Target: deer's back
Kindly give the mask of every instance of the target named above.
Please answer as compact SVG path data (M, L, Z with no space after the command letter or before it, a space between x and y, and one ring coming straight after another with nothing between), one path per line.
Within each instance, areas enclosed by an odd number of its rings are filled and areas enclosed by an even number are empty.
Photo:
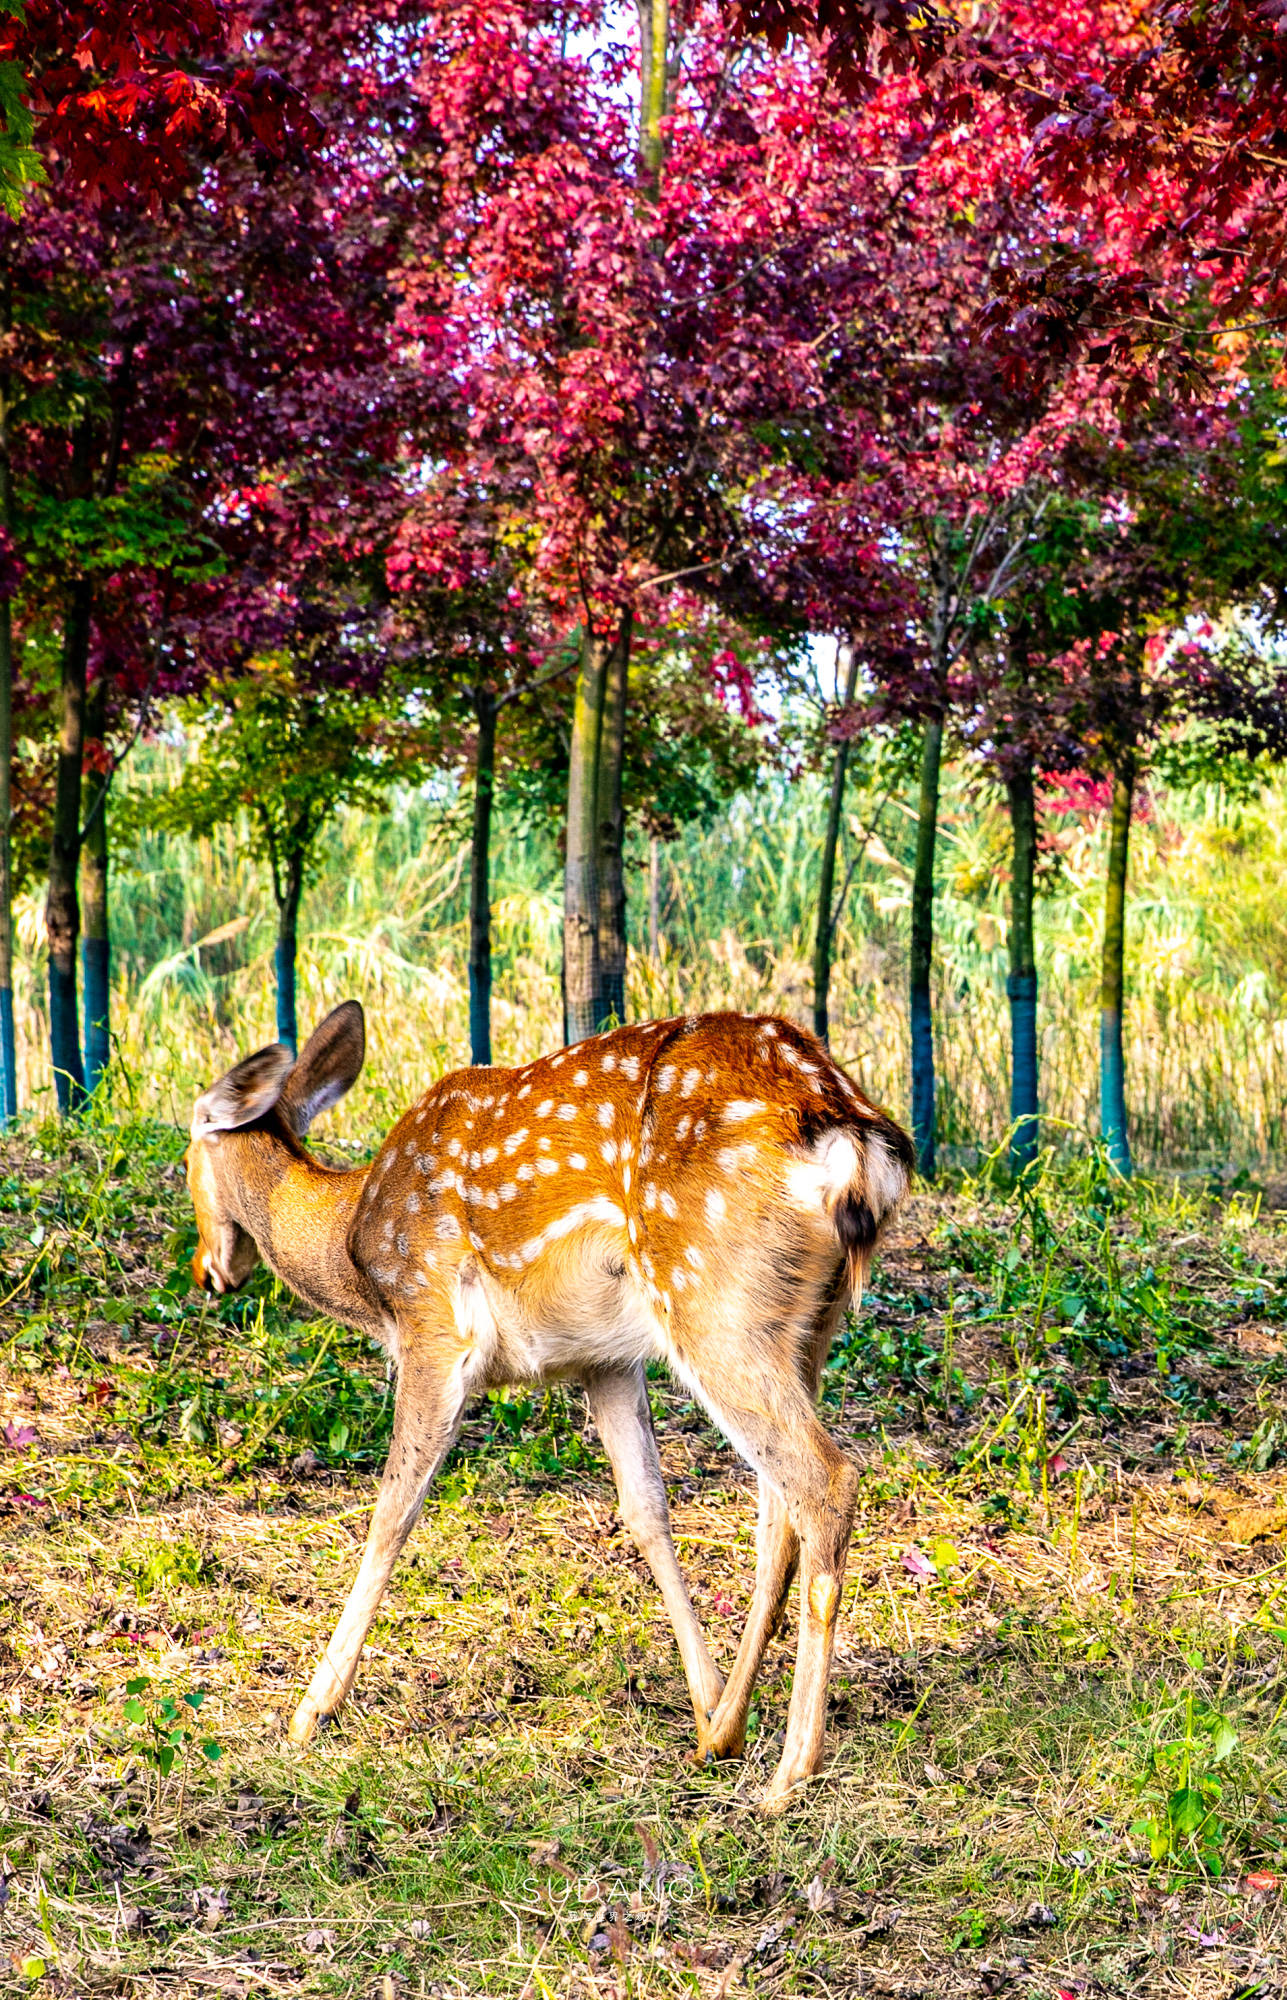
M677 1326L710 1288L744 1283L749 1265L790 1256L791 1216L800 1210L791 1176L819 1136L836 1127L895 1131L809 1035L785 1021L718 1014L622 1027L516 1069L469 1069L442 1078L399 1120L372 1165L352 1235L351 1251L386 1300L404 1348L422 1326L428 1339L450 1331L470 1347L476 1384L577 1372L588 1365L672 1354Z

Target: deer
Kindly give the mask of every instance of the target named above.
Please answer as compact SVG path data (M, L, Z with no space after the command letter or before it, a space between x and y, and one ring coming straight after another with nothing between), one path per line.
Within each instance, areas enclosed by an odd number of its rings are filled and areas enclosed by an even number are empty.
M758 1805L775 1814L819 1771L824 1753L827 1689L860 1475L818 1419L823 1364L846 1305L861 1294L873 1250L907 1194L915 1156L909 1135L869 1100L815 1037L786 1019L722 1012L621 1026L517 1067L473 1067L443 1076L398 1120L366 1167L325 1166L303 1144L315 1118L353 1087L365 1059L364 1012L350 999L325 1017L297 1057L279 1043L242 1059L196 1100L184 1162L198 1229L193 1281L216 1295L239 1290L262 1259L307 1306L379 1341L397 1368L391 1443L355 1582L288 1729L298 1747L346 1700L388 1579L474 1396L507 1384L580 1383L614 1476L622 1520L653 1574L673 1630L694 1713L699 1762L742 1756L754 1683L800 1572L796 1665L780 1761ZM716 1668L676 1556L644 1368L660 1360L758 1475L756 1565L751 1604L727 1677Z

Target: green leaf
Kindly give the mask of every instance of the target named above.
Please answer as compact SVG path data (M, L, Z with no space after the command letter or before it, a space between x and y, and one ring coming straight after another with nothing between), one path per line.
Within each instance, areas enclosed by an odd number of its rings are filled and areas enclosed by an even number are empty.
M1229 1756L1238 1747L1238 1734L1224 1716L1213 1717L1209 1726L1212 1741L1213 1761L1219 1763Z
M176 1750L172 1745L166 1744L158 1750L156 1760L163 1776L168 1776L175 1760Z
M1176 1831L1185 1836L1195 1833L1202 1824L1207 1814L1207 1805L1201 1793L1192 1786L1186 1786L1171 1794L1168 1803L1169 1818Z
M127 1699L124 1704L124 1715L130 1721L137 1724L144 1724L147 1719L147 1712L142 1702L135 1699Z
M150 1676L142 1675L127 1681L125 1688L126 1696L133 1696L143 1693L150 1684Z
M210 1740L201 1745L202 1753L212 1762L217 1762L223 1754L222 1746L216 1741Z
M184 1702L194 1711L199 1710L205 1699L204 1689L187 1693L183 1697Z
M935 1540L932 1550L932 1559L936 1568L941 1572L945 1569L960 1564L960 1556L955 1544L949 1539L942 1537Z

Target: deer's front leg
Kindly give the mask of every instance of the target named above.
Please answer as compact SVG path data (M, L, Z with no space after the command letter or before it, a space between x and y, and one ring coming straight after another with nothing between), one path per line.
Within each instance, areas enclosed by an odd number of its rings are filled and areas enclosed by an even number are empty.
M391 1446L358 1573L335 1632L324 1651L290 1725L289 1738L299 1746L309 1741L320 1718L334 1713L351 1690L362 1648L395 1562L416 1521L428 1489L459 1429L464 1407L460 1353L432 1357L404 1351L399 1377Z

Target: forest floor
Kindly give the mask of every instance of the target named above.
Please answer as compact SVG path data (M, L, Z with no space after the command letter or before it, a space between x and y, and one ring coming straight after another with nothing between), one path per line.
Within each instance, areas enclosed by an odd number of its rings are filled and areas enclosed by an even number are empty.
M475 1411L397 1571L348 1708L301 1754L283 1731L357 1563L390 1416L383 1360L347 1334L307 1321L269 1280L218 1303L187 1289L192 1228L173 1129L99 1124L71 1136L28 1128L0 1157L0 1992L139 1995L608 1996L779 1994L1264 1997L1287 1992L1287 1226L1256 1187L1113 1186L1096 1160L1050 1170L1025 1191L977 1180L915 1197L825 1378L826 1419L863 1469L822 1776L782 1819L756 1813L785 1719L795 1614L770 1651L743 1764L696 1769L685 1685L656 1590L618 1522L609 1475L577 1395L497 1396ZM718 1659L731 1657L753 1577L754 1492L748 1473L680 1392L652 1384L681 1553Z

